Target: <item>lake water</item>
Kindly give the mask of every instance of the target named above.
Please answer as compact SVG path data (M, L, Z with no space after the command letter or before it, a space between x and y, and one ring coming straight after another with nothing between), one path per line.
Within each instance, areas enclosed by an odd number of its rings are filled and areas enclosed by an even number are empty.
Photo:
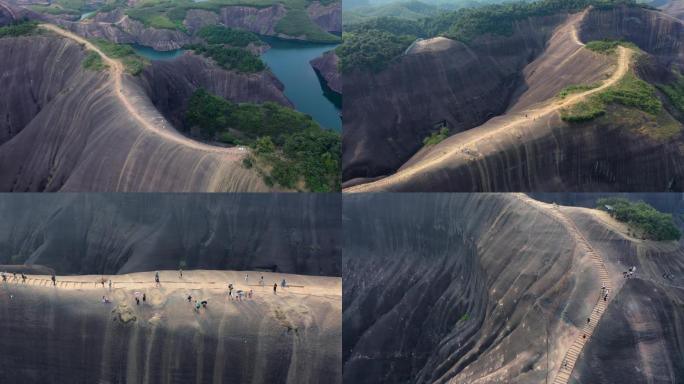
M133 50L139 55L150 60L168 60L173 59L182 55L184 51L183 49L174 50L170 51L158 51L153 49L153 48L136 44L131 44Z
M297 110L312 116L321 126L339 131L341 131L340 107L333 102L335 96L327 95L318 78L309 61L336 47L334 44L320 44L295 42L274 38L260 37L272 47L260 57L268 65L271 70L284 85L284 93L295 106Z
M91 12L86 12L82 14L79 20L80 21L81 21L87 18L96 13L96 11L89 11Z

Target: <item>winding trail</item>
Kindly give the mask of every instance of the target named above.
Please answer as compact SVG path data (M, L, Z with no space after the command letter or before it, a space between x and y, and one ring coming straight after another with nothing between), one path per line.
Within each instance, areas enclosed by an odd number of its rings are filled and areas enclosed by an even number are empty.
M158 117L154 119L149 118L130 101L130 96L126 95L123 81L125 70L124 65L119 61L108 56L101 50L91 42L71 32L65 30L52 24L39 24L40 27L72 40L99 54L108 67L111 75L111 84L115 94L132 117L148 132L161 136L162 138L182 146L206 152L223 154L233 157L235 161L241 158L246 154L245 150L238 147L229 148L217 147L192 140L169 128L165 128L170 124L164 119Z
M384 178L344 189L344 192L376 192L385 190L394 185L408 180L417 174L421 174L427 171L435 171L442 168L442 164L448 161L453 156L463 153L470 153L470 146L486 140L514 127L531 123L531 119L537 119L558 112L562 109L575 104L592 95L602 91L614 85L628 73L633 55L632 50L619 46L618 50L617 67L610 77L602 83L599 87L579 93L572 94L562 99L554 99L540 107L522 111L505 120L483 125L473 130L484 130L481 134L472 135L470 139L445 149L434 155L428 154L426 158L395 173ZM575 24L570 37L574 43L584 47L584 44L579 40L577 32L577 25Z
M12 18L12 20L18 20L18 18L16 14L12 8L8 5L1 1L0 2L0 8L2 8L6 10Z
M608 296L608 300L604 301L603 297L599 296L592 309L589 323L585 323L581 330L565 353L561 366L557 373L553 382L555 384L565 384L569 382L571 377L572 372L586 344L591 338L603 315L610 302L615 294L612 289L608 272L603 258L600 252L595 250L576 226L574 222L561 211L557 205L552 205L537 201L524 194L516 193L515 196L526 204L536 207L555 219L565 227L569 233L591 258L594 264L594 269L598 271L601 285L607 288Z

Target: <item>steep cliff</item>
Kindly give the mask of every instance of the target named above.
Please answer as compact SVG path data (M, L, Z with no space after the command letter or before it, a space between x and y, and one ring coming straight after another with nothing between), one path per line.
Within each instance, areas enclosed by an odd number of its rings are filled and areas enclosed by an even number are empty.
M278 35L275 28L279 20L283 18L287 12L286 8L281 4L277 4L272 6L263 8L256 8L244 6L233 6L222 8L219 17L219 21L226 26L233 28L237 28L246 30L263 35L274 36Z
M131 76L110 71L96 72L84 69L81 64L84 54L82 47L71 39L51 36L0 39L0 73L13 73L0 79L5 96L0 104L0 115L4 116L2 124L2 144L0 148L0 190L7 191L259 191L269 190L257 173L242 167L242 160L247 151L240 148L220 148L196 142L181 135L161 116L135 79Z
M333 50L324 53L322 56L310 61L311 65L322 80L324 80L325 84L329 89L338 94L342 94L342 79L338 69L338 65L339 59Z
M6 219L0 224L0 264L33 264L47 266L62 274L107 274L177 268L182 260L188 269L235 269L274 268L285 273L340 276L340 215L341 203L335 195L211 194L171 195L122 194L33 195L13 194L0 197L0 215Z
M677 337L684 309L681 305L684 294L683 256L680 244L643 241L629 236L626 226L597 211L539 203L520 195L506 194L367 194L344 196L343 307L343 358L345 383L405 382L426 383L542 383L570 373L564 367L567 361L574 381L592 383L640 383L655 378L657 382L681 382L683 345ZM602 318L594 315L603 283L610 286L608 306ZM621 276L628 266L637 266L638 273L629 281ZM588 316L599 325L584 339ZM583 351L575 348L576 340L588 340ZM662 278L663 271L672 274L672 279Z
M141 80L146 93L160 112L177 127L182 127L188 100L196 89L203 88L214 94L235 102L247 102L260 103L272 101L288 107L293 107L291 103L283 93L284 87L280 81L269 71L247 74L221 69L205 58L191 53L187 53L177 59L168 61L154 61L151 66L146 67L141 75Z
M152 272L113 276L112 290L92 284L102 276L57 277L58 287L46 286L48 276L30 276L26 284L12 282L2 285L0 337L7 352L0 355L0 370L5 382L38 383L238 383L340 383L341 317L340 278L320 278L298 275L265 275L269 283L278 278L286 278L290 284L302 286L280 289L276 296L266 287L243 285L242 273L197 270L185 272L181 280L174 271L161 271L162 287L154 288ZM254 298L240 301L227 299L226 283L233 281L239 290L254 289ZM208 300L208 306L197 311L184 299L188 294L199 300ZM144 293L147 300L139 306L133 300ZM101 303L102 295L108 296L112 303Z
M670 82L673 70L684 66L683 23L660 12L631 7L619 7L611 10L595 9L572 15L554 30L542 53L520 71L522 82L508 91L495 95L485 95L476 90L474 94L478 101L472 106L497 104L506 111L481 125L456 134L435 145L423 148L415 131L418 127L429 128L426 124L415 121L405 130L400 130L390 138L403 133L420 150L402 165L396 173L384 179L347 189L351 191L390 190L437 191L568 191L614 190L619 191L652 191L681 190L684 185L681 115L663 95L658 95L665 108L657 117L648 117L632 109L614 105L609 107L605 117L580 124L561 121L562 101L555 96L565 87L577 84L608 83L625 69L624 62L629 61L631 66L624 73L634 73L655 84ZM646 54L637 60L609 58L584 48L583 42L602 39L622 39L635 43ZM361 151L359 145L377 143L379 139L350 143L356 131L352 127L345 153L346 158L367 156L369 166L376 163L373 155L378 152L383 162L389 155L377 150ZM441 98L427 97L421 102L446 107L454 103L443 103ZM455 114L478 109L463 106L448 113ZM427 76L417 75L410 81L417 85ZM407 113L411 117L416 109L407 107L398 114ZM452 133L459 130L447 118L447 124ZM365 180L349 180L346 185L351 186ZM432 58L437 55L429 51L420 54ZM363 118L371 113L362 113L350 119ZM365 135L375 134L373 129L366 129ZM369 101L365 110L375 110ZM509 100L501 100L501 95L509 95ZM353 177L354 173L345 173L345 178ZM483 72L476 69L472 78ZM473 85L465 91L480 89ZM491 78L496 71L486 74ZM387 114L374 114L387 118Z

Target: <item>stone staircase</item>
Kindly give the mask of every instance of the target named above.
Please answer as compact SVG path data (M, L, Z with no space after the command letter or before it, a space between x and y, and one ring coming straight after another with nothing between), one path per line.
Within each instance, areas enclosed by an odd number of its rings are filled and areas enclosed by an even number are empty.
M574 222L561 212L557 205L553 205L552 209L548 209L548 204L536 201L523 194L515 194L519 199L526 203L543 209L545 214L551 216L567 228L570 234L591 258L598 273L601 285L605 287L609 293L607 302L603 299L604 291L599 297L593 308L588 322L585 321L580 333L567 351L553 382L555 384L565 384L569 382L573 370L582 352L585 345L591 338L595 329L596 328L612 297L612 290L608 273L602 256L589 243L576 226Z

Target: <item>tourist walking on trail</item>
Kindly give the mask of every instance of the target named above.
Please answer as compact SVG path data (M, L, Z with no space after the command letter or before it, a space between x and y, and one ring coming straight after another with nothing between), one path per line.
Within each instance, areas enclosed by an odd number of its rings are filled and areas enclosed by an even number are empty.
M52 274L51 279L54 287L55 285L56 287L56 278L55 274Z
M250 289L249 293L248 294L248 298L251 299L252 299L253 294L253 290Z
M140 303L140 299L137 297L135 297L136 305L138 305L139 307Z
M25 283L26 282L26 278L27 278L25 274L22 273L21 275L22 279L22 283Z
M277 294L277 283L275 283L274 282L273 289L274 294Z
M281 288L285 288L286 286L286 280L284 279L282 279L281 284Z
M234 288L233 289L233 284L231 283L230 282L228 286L229 292L229 294L232 298L232 292Z
M248 283L249 275L247 274L245 274L245 279L244 277L245 281L245 284L248 285L249 285Z
M155 284L158 288L160 286L160 282L159 273L157 270L155 273Z
M109 279L108 285L110 292L112 288L112 281L113 280Z
M179 276L182 280L183 274L182 267L179 267Z
M259 282L260 286L262 286L263 288L264 284L264 279L263 274L260 279L260 284Z
M3 282L6 282L7 281L7 277L5 273L6 272L2 272L1 274Z
M146 301L146 295L144 292L142 297L143 305Z
M195 311L198 312L199 312L200 307L200 303L196 300L195 301Z
M187 297L188 302L190 303L192 301L192 297L193 296L189 295Z

